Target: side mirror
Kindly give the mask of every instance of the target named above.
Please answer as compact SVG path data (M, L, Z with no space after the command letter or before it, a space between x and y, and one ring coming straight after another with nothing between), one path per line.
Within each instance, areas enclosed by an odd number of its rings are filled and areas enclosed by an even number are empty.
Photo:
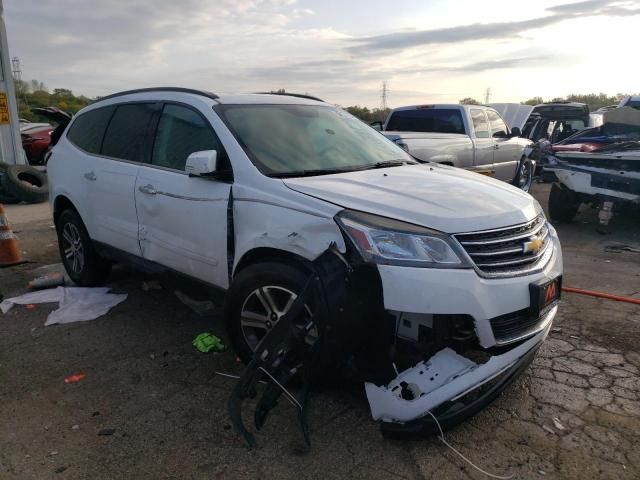
M383 123L380 121L374 121L369 124L372 128L378 131L382 131L383 129Z
M501 130L496 132L491 136L494 138L508 138L508 136L506 132Z
M511 136L514 137L519 137L523 134L522 133L519 127L516 126L511 129Z
M191 153L186 160L185 171L189 176L210 176L216 172L217 164L217 150L207 150L205 151L200 151Z

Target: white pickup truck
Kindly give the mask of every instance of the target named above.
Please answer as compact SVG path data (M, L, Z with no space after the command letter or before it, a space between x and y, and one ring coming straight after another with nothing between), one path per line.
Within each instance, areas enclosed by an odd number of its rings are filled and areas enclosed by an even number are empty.
M380 129L385 136L403 148L418 160L434 162L472 170L511 183L527 192L531 185L535 168L535 161L526 157L524 150L532 142L519 138L520 132L518 128L510 129L499 114L492 108L484 106L451 104L402 106L392 110L384 123L371 124Z

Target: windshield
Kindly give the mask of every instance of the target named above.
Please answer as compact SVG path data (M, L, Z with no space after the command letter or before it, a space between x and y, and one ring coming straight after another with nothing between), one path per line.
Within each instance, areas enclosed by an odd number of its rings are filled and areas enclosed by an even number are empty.
M219 105L217 110L256 167L264 174L270 176L289 176L316 175L381 167L415 162L406 152L372 128L341 109L322 105L277 105L251 104L247 105Z

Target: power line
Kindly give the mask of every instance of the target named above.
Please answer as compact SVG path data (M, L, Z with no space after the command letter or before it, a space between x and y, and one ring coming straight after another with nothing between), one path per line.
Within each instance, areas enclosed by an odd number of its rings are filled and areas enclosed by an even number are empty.
M387 82L383 81L382 85L381 98L381 107L383 111L387 109L387 97L388 91Z
M20 60L17 56L11 58L12 70L13 76L15 81L21 81L21 76L22 72L20 64Z

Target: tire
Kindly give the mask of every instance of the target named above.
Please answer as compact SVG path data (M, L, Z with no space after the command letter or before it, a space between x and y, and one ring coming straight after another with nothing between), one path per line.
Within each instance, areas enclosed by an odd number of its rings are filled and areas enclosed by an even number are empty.
M308 276L299 269L286 264L274 262L265 262L248 266L239 272L234 279L228 294L226 313L226 324L231 343L238 357L245 363L249 362L258 343L271 326L277 319L266 310L257 295L257 291L267 292L280 312L275 315L282 316L289 308L283 309L287 301L287 292L297 295L301 292L307 280ZM247 313L255 313L270 321L254 320L267 325L261 328L253 328L243 323L243 311Z
M6 170L6 176L5 183L8 193L29 203L39 203L47 201L48 197L48 182L46 174L30 166L18 165L9 165Z
M571 190L556 182L552 185L549 197L548 204L549 213L552 220L564 223L570 223L577 213L581 203L576 194Z
M56 223L56 228L60 255L67 274L78 286L95 286L103 284L111 273L111 263L98 254L80 216L75 210L67 209L62 212ZM73 251L69 252L71 247Z
M517 172L512 184L520 189L525 192L529 192L532 184L535 173L535 163L531 159L527 157L523 157L519 163Z
M0 203L8 205L9 204L16 204L21 202L20 198L8 192L6 188L6 175L3 170L0 163Z

